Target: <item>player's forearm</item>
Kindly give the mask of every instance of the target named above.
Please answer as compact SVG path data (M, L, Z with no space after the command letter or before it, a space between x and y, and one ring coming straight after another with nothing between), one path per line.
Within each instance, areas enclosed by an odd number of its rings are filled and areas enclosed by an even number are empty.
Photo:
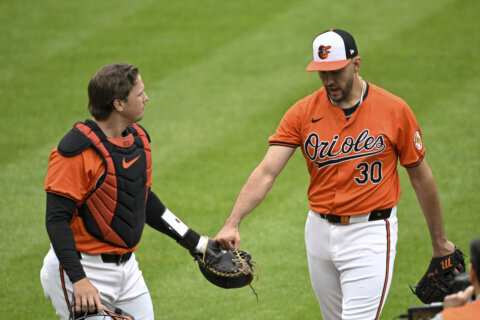
M422 188L418 189L417 194L418 199L427 223L434 251L441 251L444 249L442 247L447 241L446 233L445 233L439 197L438 192L429 191L425 191L425 188L429 188L427 184Z
M59 261L72 283L77 281L86 277L84 270L80 262L73 235L69 224L76 205L74 201L64 197L51 193L47 193L46 227L52 246Z
M270 146L264 158L251 174L240 192L234 205L231 213L225 223L225 226L237 228L245 216L255 209L264 199L272 187L277 177L283 169L295 150L294 148L279 146Z
M275 177L262 172L262 168L256 168L253 172L241 190L236 200L230 215L224 224L231 227L238 228L242 220L262 202L273 185Z
M415 191L429 230L433 248L434 256L441 256L448 253L449 248L447 248L448 242L445 231L443 221L439 193L432 173L424 159L424 161L419 165L419 168L413 168L408 171L412 185Z
M206 243L206 239L187 226L169 210L165 206L155 194L150 189L147 201L146 212L146 223L155 229L167 235L175 240L184 247L189 250L201 250Z

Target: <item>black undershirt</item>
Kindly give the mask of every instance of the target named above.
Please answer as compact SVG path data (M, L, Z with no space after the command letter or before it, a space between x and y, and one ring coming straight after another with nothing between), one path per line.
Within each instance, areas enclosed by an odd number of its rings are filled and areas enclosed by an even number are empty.
M47 192L46 217L46 229L56 255L61 265L66 272L71 282L74 283L86 277L85 273L81 264L74 240L73 234L70 227L70 223L76 208L76 202L68 198L55 194ZM146 206L146 223L153 228L167 235L189 250L193 250L198 242L200 235L189 228L183 239L165 225L161 217L166 210L165 206L153 192L149 189Z
M347 119L347 120L350 118L360 105L360 100L359 102L350 108L342 109L344 112ZM366 98L368 94L369 89L369 85L365 80L366 86L365 93L364 93L362 101L364 101Z

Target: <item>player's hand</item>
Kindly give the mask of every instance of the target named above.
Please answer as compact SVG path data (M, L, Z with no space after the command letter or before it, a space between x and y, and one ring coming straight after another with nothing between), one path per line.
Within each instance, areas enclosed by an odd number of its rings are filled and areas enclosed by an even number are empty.
M473 291L474 293L474 288L473 286L469 286L463 291L450 295L446 296L444 300L444 308L459 307L471 302Z
M447 240L440 245L438 245L434 246L433 251L433 257L442 257L451 254L455 251L455 244Z
M238 227L231 226L229 225L225 225L218 233L213 240L219 243L222 248L229 250L235 249L239 249L240 247L241 241L239 232Z
M84 278L74 283L73 284L73 291L75 299L75 312L87 312L93 313L96 309L98 314L103 312L103 307L101 303L97 288L86 278Z
M453 253L454 251L455 253L455 244L447 240L442 246L440 246L434 247L433 257L442 257ZM456 275L458 275L460 273L459 269L462 266L458 266L460 267L453 270L453 274Z

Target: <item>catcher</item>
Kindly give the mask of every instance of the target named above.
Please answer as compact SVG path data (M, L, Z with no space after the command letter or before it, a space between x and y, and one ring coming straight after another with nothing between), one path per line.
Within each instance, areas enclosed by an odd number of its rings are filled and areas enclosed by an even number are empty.
M214 273L216 278L228 277L223 287L247 285L250 264L244 262L246 255L234 255L232 251L223 251L211 241L195 232L178 219L160 200L152 190L152 159L149 136L145 129L137 123L143 118L145 104L148 100L143 82L137 67L127 64L115 63L102 67L92 78L88 86L89 103L88 108L94 119L76 123L51 153L45 185L46 195L46 227L51 243L51 248L45 258L41 273L41 280L45 295L52 303L58 316L65 320L71 318L71 310L78 312L105 312L100 299L108 297L113 304L131 314L138 320L145 319L154 320L154 313L150 294L135 256L135 251L141 239L145 224L170 237L191 252L201 252L202 268L211 272L221 269Z

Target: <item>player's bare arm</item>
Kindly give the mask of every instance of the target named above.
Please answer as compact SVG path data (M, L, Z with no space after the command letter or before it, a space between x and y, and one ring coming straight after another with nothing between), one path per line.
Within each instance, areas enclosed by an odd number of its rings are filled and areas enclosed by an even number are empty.
M263 200L272 187L275 180L286 164L295 150L294 148L279 146L270 146L265 156L258 166L253 171L245 184L242 188L233 207L230 215L227 219L223 227L214 239L220 243L225 249L238 249L241 242L239 232L239 226L244 217L256 208Z
M412 185L415 191L421 208L425 217L429 230L433 248L433 257L439 257L455 252L455 245L448 240L445 231L442 217L440 201L438 190L435 183L433 174L428 165L425 158L417 167L406 168Z

